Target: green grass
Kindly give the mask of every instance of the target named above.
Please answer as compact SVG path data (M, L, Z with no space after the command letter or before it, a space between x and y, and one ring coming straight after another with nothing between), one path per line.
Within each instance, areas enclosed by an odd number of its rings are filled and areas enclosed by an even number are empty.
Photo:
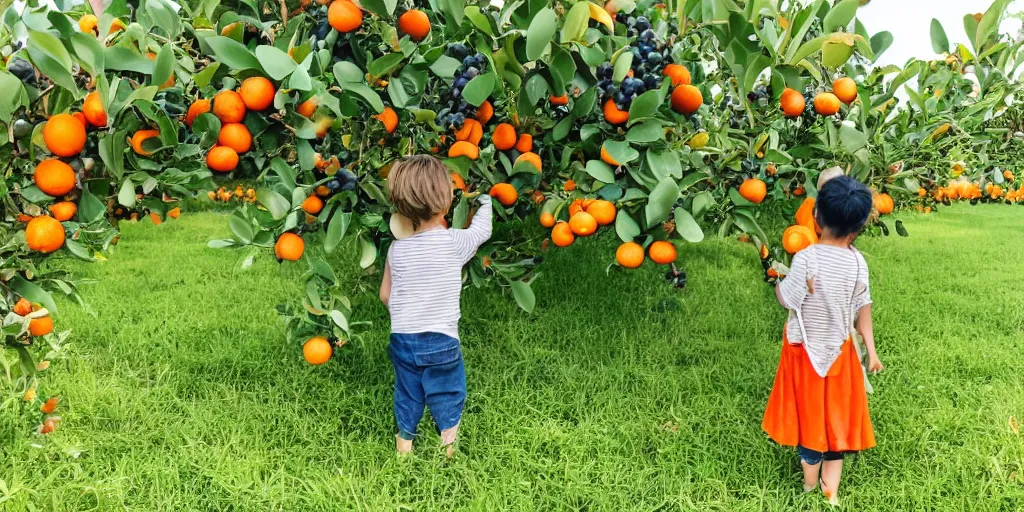
M5 435L0 446L0 478L13 495L5 504L12 510L456 510L827 510L820 495L801 495L796 451L770 444L759 426L777 362L784 314L761 279L755 249L728 239L685 246L680 253L691 284L681 293L666 286L660 269L648 263L638 271L604 273L615 248L610 235L549 253L535 287L539 307L531 317L518 310L510 296L491 289L465 291L462 333L470 390L457 459L446 463L430 428L411 459L393 454L390 365L386 355L386 312L370 295L355 294L358 313L374 325L322 368L305 365L298 346L286 344L274 306L300 297L302 265L278 265L266 254L249 270L238 269L239 253L206 248L206 240L227 234L225 216L188 213L175 223L125 225L122 241L110 262L87 265L67 263L80 277L98 280L81 291L96 315L64 302L57 328L74 328L70 355L50 368L43 386L62 397L60 429L44 439L24 429ZM1019 286L1024 260L1024 208L961 206L934 215L906 217L910 238L870 238L858 243L870 263L879 353L889 369L872 380L877 390L869 401L880 446L848 461L842 496L848 510L1024 510L1024 439L1008 426L1011 415L1024 421L1024 299Z

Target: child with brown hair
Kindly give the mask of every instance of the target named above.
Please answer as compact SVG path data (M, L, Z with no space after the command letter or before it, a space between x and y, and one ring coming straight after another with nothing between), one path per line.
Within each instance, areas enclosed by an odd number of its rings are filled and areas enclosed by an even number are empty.
M490 238L492 211L489 195L479 195L480 207L467 229L447 229L444 220L453 199L451 178L444 164L432 156L419 155L406 158L393 166L388 177L388 188L391 200L399 214L411 223L412 233L391 244L386 261L380 297L390 311L391 333L388 351L395 373L394 412L397 425L396 448L399 453L409 453L421 419L427 406L449 456L453 455L456 437L466 396L466 377L459 339L460 297L462 286L462 268L476 253L481 244Z
M868 352L868 371L875 372L884 369L875 350L867 265L862 255L851 245L867 222L872 206L872 194L865 185L847 176L836 176L822 185L814 211L814 221L822 228L819 242L795 254L788 274L776 287L777 299L790 313L784 330L782 354L762 425L769 437L779 444L797 447L803 469L804 490L809 492L819 486L831 503L837 504L844 454L875 447L875 438L868 411L864 376L854 345L855 331L862 336Z

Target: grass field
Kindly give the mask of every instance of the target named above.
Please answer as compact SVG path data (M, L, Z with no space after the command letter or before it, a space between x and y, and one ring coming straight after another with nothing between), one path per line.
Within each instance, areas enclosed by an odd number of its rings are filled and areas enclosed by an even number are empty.
M469 396L458 457L446 462L431 428L410 459L393 453L392 374L385 350L388 325L384 308L368 294L355 302L360 315L374 324L321 368L305 364L298 345L286 344L274 305L299 299L302 265L279 265L266 254L247 270L238 269L239 253L206 248L208 239L227 235L226 218L207 212L155 227L148 222L123 226L124 238L110 262L87 265L67 262L80 278L97 280L81 290L95 315L64 302L56 327L74 329L69 357L51 367L44 386L63 397L61 428L44 439L24 430L6 433L0 446L0 499L9 510L707 510L740 511L829 509L820 495L801 495L796 451L772 445L760 431L761 415L778 360L783 313L762 281L754 248L727 239L682 247L681 256L691 284L681 293L664 284L663 270L648 263L638 271L604 273L615 246L610 236L550 252L535 287L539 304L533 316L521 312L506 292L470 289L464 293L462 335L469 381ZM935 215L907 217L911 238L870 238L857 243L870 263L879 351L887 371L872 379L877 391L870 399L879 447L849 460L842 495L847 510L924 510L1009 511L1024 509L1024 439L1011 426L1011 418L1024 419L1024 300L1020 287L1024 258L1024 208L957 206ZM358 279L347 261L354 288Z

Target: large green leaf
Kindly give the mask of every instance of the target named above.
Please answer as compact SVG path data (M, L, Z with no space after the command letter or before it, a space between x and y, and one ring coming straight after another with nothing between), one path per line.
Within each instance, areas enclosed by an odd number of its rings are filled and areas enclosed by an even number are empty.
M803 43L797 50L791 59L788 61L789 65L795 65L815 52L821 50L823 44L827 36L822 35Z
M275 220L279 220L285 217L291 208L289 201L282 195L272 190L266 188L262 188L257 193L259 202L264 205L271 214Z
M272 79L277 80L282 80L292 73L297 66L296 62L285 52L273 46L265 45L256 46L255 52L255 56L263 68Z
M41 304L52 314L58 313L57 305L53 299L52 295L34 283L25 279L19 275L15 275L9 282L11 289L15 291L18 295L27 299L31 302Z
M630 51L622 51L615 59L613 65L613 81L616 83L620 83L627 75L631 68L633 56Z
M118 203L126 207L131 207L135 205L136 201L136 195L134 185L130 178L124 180L117 197L118 199Z
M160 47L154 62L154 67L151 84L156 85L163 84L169 80L173 73L174 58L173 49L168 43Z
M621 165L631 162L639 157L639 152L632 148L629 142L621 141L606 141L603 145L613 160Z
M576 2L563 19L563 25L560 36L560 40L563 44L571 41L580 40L586 31L590 16L589 2L581 0Z
M653 190L648 198L648 202L645 208L646 219L648 228L662 222L667 219L676 200L678 199L680 190L676 182L671 178L663 178Z
M672 177L676 179L682 178L682 165L680 161L679 154L670 150L657 151L652 149L646 152L646 157L648 165L657 180L659 180L665 177Z
M372 61L367 67L367 73L373 77L378 78L386 77L401 66L405 56L401 53L396 52L385 55Z
M347 231L352 216L351 212L344 212L336 211L328 225L326 236L324 240L324 247L326 252L330 253L337 247Z
M5 71L0 71L0 90L5 91L5 94L0 95L0 122L9 123L12 118L12 114L30 101L22 83L17 77Z
M660 94L658 90L650 90L634 98L630 106L629 113L629 119L630 123L639 122L654 115L661 103Z
M495 79L493 73L484 73L474 78L467 83L463 92L463 96L468 104L475 106L479 106L487 99L494 87Z
M248 221L236 214L229 217L229 226L232 232L240 243L243 245L248 245L252 243L254 235L253 227Z
M839 29L845 29L855 16L859 4L859 0L841 0L830 9L823 19L823 24L825 32L832 32Z
M870 40L870 46L873 53L873 59L876 59L892 45L894 38L890 32L886 31L882 31L872 36Z
M589 160L586 165L586 172L595 179L601 182L609 184L615 183L615 179L613 171L609 165L600 160Z
M932 47L936 54L940 54L949 53L949 41L945 31L941 23L938 19L934 18L931 20L930 33Z
M534 310L536 301L534 293L529 283L522 281L510 281L510 285L516 302L522 309L528 313L532 313Z
M854 39L855 35L847 33L837 32L827 37L822 46L822 64L827 67L835 69L845 64L853 53Z
M635 237L639 236L642 232L639 226L629 214L625 210L621 210L616 214L615 228L617 236L624 242L632 241Z
M1010 0L995 0L986 11L978 24L974 37L976 52L981 53L985 44L997 31L1000 20ZM969 37L972 34L968 33Z
M429 69L436 75L442 78L452 78L461 64L458 60L448 56L443 55L439 57L431 64Z
M674 216L674 220L676 231L687 241L693 243L698 243L704 239L704 233L691 214L685 209L680 207L675 209Z
M536 60L540 58L544 51L552 41L556 30L557 18L555 12L549 8L544 8L535 15L527 30L526 55L529 60Z
M648 120L629 129L625 138L631 142L642 143L648 143L664 139L665 131L661 123L656 120Z
M223 36L211 36L205 40L212 50L216 59L226 64L234 70L261 69L261 65L259 59L243 45L233 39Z
M865 134L856 128L854 123L850 121L844 121L839 128L839 135L841 144L846 151L851 154L865 146L867 142L867 138Z

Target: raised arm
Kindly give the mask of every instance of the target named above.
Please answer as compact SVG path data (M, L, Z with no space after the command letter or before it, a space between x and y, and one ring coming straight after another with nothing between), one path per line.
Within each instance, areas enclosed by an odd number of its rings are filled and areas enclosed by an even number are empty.
M491 197L487 195L479 195L478 200L480 205L469 227L463 230L457 229L451 230L456 244L456 249L461 258L463 263L469 261L476 253L480 246L490 238L492 231L492 214Z

